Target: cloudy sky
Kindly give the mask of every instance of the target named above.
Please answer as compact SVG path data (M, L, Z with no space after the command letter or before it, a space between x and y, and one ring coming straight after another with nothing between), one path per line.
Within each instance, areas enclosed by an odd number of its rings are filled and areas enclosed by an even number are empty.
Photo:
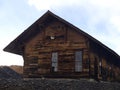
M5 52L3 52L3 48L7 45L13 40L28 27L42 15L48 10L52 11L52 12L66 20L94 37L110 48L116 52L120 55L120 0L0 0L0 65L23 65L23 60L21 56Z

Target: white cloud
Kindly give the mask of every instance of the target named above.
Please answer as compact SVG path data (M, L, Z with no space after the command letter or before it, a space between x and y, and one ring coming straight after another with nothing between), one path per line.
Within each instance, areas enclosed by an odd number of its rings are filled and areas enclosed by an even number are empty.
M90 7L87 11L87 7L86 10L86 11L90 12L88 14L88 18L89 16L87 23L88 27L88 31L89 30L93 32L89 32L99 40L101 41L109 47L116 51L120 56L120 45L119 47L120 43L119 41L120 39L120 1L118 0L89 0L89 2L87 4L88 7ZM103 30L105 31L101 30L101 28L97 28L94 26L102 21L103 23L104 21L105 26L105 30ZM82 6L85 7L87 6ZM102 31L103 33L100 32ZM104 32L106 31L107 33Z
M107 8L115 6L114 8L116 8L116 6L119 6L119 0L89 0L89 2L91 2L93 4L104 8L107 7Z
M80 2L82 2L82 0L28 0L28 4L32 6L34 6L39 10L49 10L54 7L68 6L70 6L73 5L71 6L78 4L80 5Z
M119 34L120 32L120 16L115 16L111 17L110 21L113 26L114 26L117 31L118 29Z
M28 1L29 5L33 5L34 6L39 10L43 9L42 10L50 9L50 2L48 3L49 0L30 0Z

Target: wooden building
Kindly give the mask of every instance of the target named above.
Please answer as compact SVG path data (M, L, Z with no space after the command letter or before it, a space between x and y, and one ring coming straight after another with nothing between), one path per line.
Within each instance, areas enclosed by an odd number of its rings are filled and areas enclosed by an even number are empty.
M9 52L23 56L24 62L24 77L31 78L49 77L54 78L92 78L102 80L107 80L114 79L119 75L120 71L120 56L112 50L91 36L63 19L49 11L48 11L28 28L14 40L6 47L3 50Z

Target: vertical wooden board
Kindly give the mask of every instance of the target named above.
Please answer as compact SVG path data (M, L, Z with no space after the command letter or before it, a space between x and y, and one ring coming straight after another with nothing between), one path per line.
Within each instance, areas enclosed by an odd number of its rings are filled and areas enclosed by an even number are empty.
M91 69L94 68L94 55L91 51L90 56L90 63Z
M103 58L102 59L102 67L106 68L107 64L106 60Z

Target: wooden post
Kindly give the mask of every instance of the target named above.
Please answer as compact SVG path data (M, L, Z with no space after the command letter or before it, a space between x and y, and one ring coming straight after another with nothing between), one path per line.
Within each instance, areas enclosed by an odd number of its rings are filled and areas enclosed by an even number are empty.
M89 78L91 78L91 68L90 63L91 65L90 54L90 44L88 39L86 43L87 44L88 52L89 65Z

